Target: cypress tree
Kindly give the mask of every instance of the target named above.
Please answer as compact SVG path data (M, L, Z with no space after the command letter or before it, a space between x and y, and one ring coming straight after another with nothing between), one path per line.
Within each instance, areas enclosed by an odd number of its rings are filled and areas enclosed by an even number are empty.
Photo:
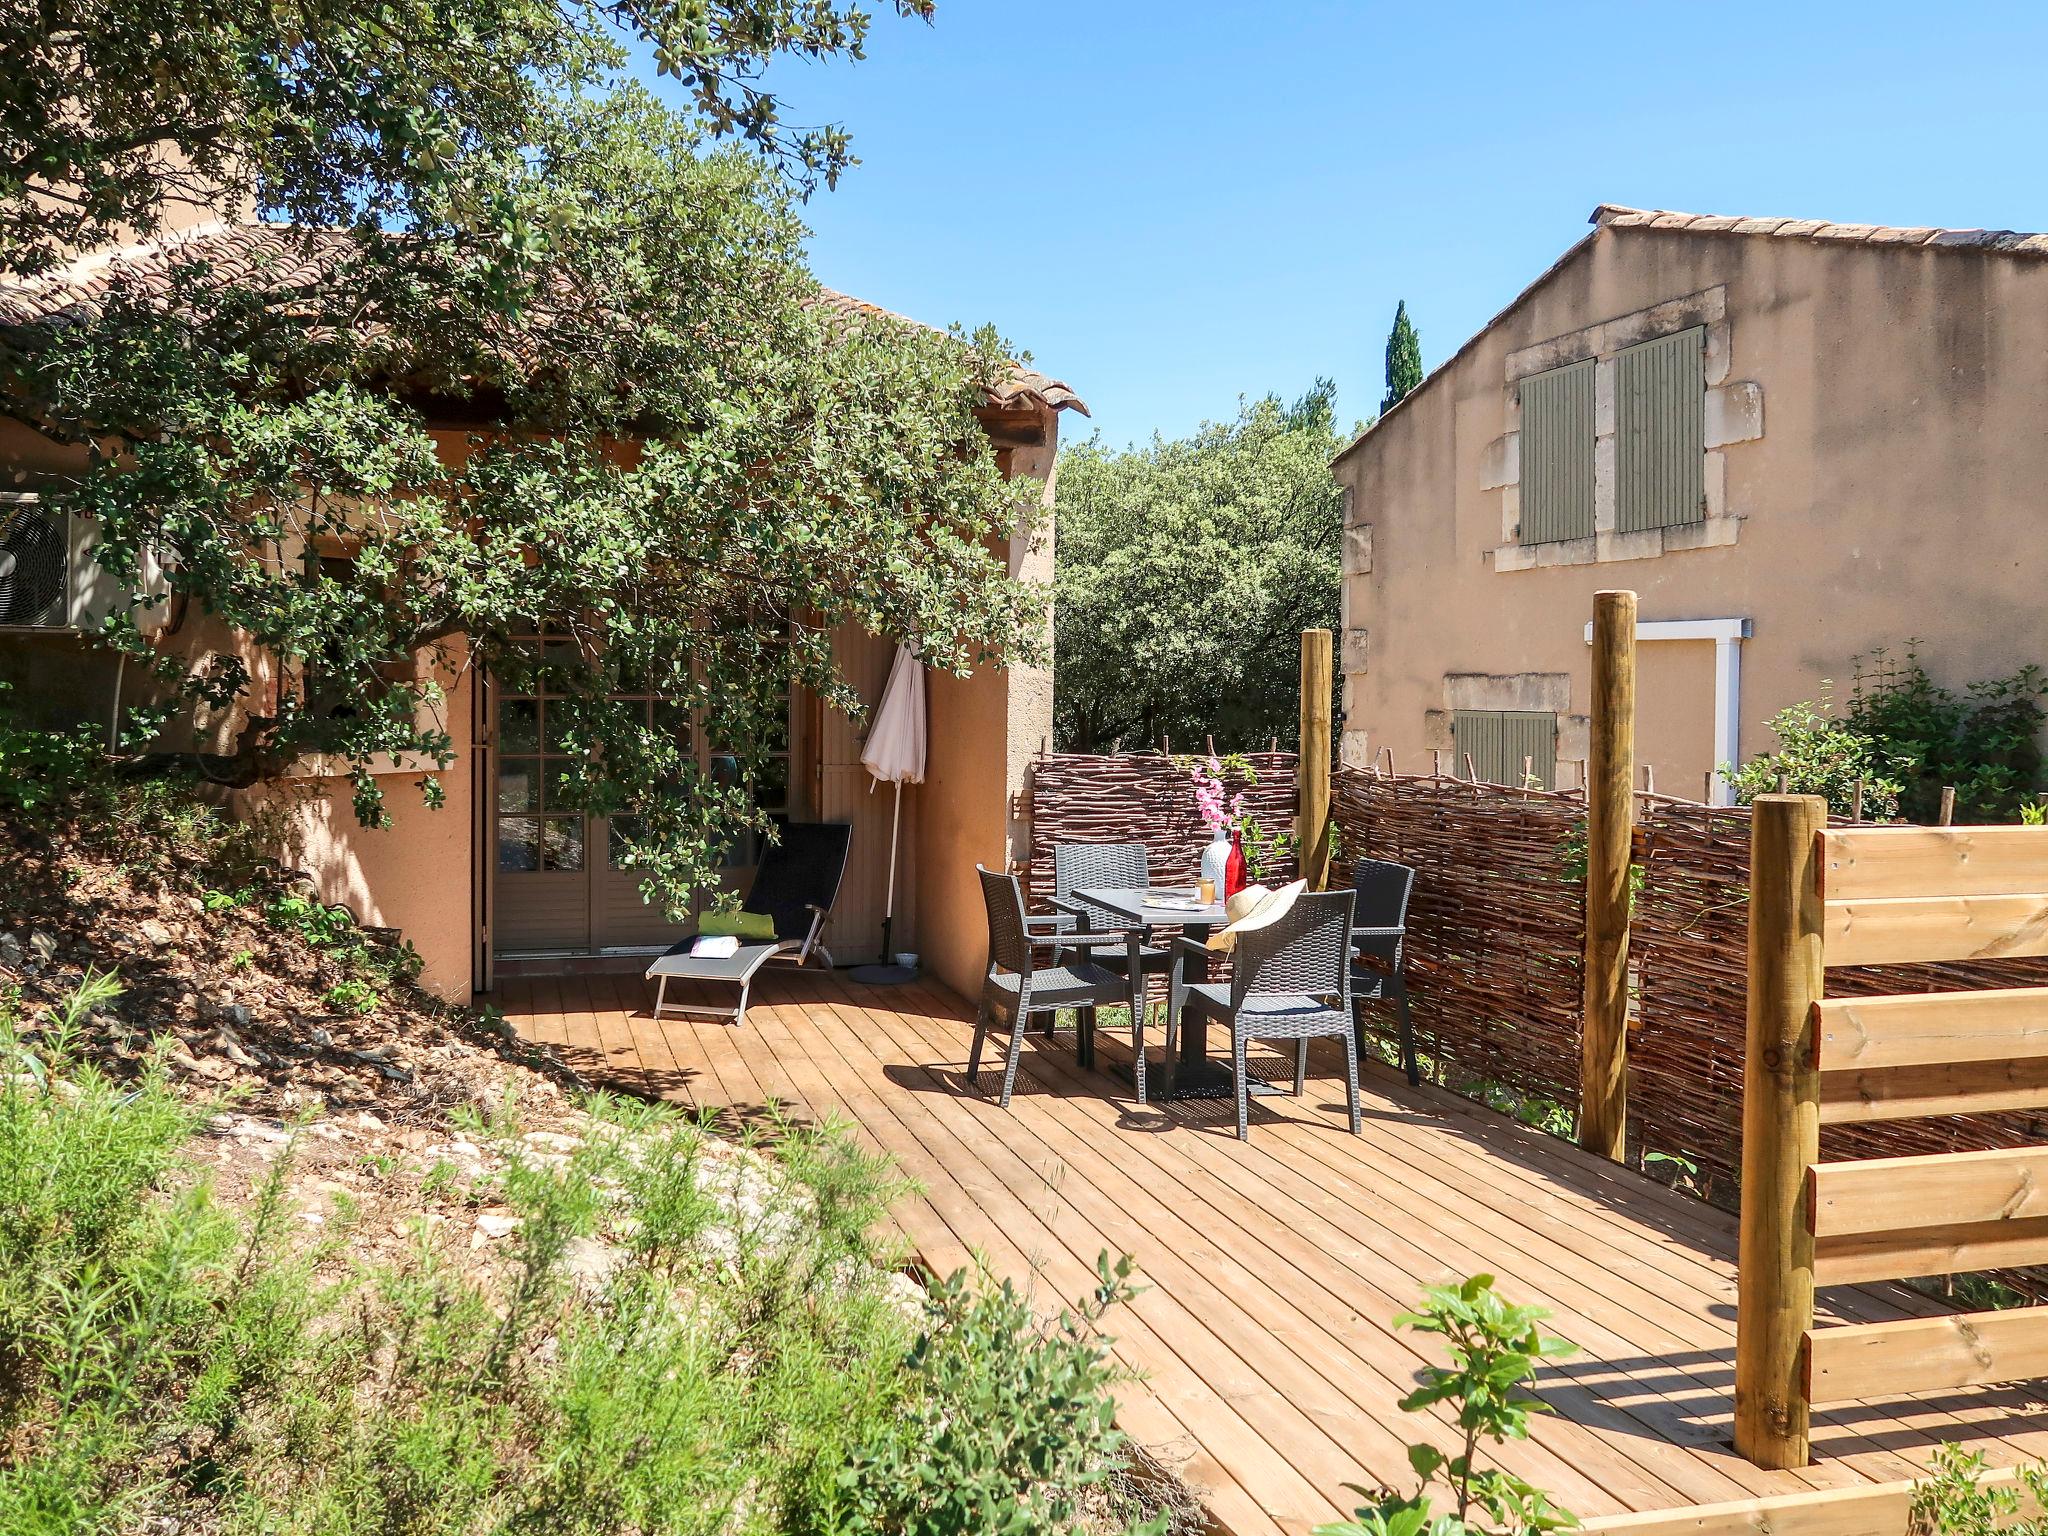
M1409 319L1403 299L1397 305L1396 314L1386 347L1386 393L1381 406L1381 415L1389 410L1419 385L1423 377L1418 334Z

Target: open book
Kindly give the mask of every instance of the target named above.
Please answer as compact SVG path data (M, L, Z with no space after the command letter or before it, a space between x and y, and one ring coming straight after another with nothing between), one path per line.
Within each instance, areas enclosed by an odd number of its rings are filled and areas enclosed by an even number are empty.
M740 947L740 938L730 935L709 935L697 937L690 950L692 957L711 958L726 958L735 955Z

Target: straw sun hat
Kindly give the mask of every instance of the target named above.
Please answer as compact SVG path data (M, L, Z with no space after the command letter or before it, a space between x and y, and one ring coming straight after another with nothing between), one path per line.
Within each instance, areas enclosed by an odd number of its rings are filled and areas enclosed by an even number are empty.
M1306 888L1305 879L1297 879L1275 890L1259 885L1248 885L1227 900L1225 907L1228 924L1210 936L1206 946L1213 951L1228 951L1235 947L1237 935L1267 927L1283 918Z

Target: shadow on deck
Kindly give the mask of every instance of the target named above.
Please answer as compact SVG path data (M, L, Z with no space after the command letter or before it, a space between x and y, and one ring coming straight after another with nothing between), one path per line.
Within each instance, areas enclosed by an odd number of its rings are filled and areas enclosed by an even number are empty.
M897 1216L925 1263L943 1272L975 1260L1036 1285L1047 1302L1085 1292L1099 1251L1133 1253L1150 1288L1113 1322L1119 1358L1143 1378L1122 1392L1122 1426L1196 1489L1219 1525L1234 1533L1298 1532L1348 1511L1347 1483L1410 1482L1404 1446L1450 1432L1397 1409L1433 1342L1388 1326L1429 1284L1490 1271L1511 1300L1541 1303L1580 1352L1543 1372L1538 1388L1556 1412L1503 1459L1581 1517L1913 1477L1939 1442L1977 1443L1999 1464L2048 1455L2048 1409L2025 1389L1963 1391L1878 1406L1844 1405L1816 1417L1814 1465L1795 1474L1759 1471L1730 1450L1735 1290L1732 1218L1458 1097L1374 1071L1365 1083L1363 1134L1347 1135L1334 1061L1313 1061L1307 1093L1254 1099L1249 1143L1237 1142L1228 1101L1139 1108L1114 1066L1130 1062L1126 1037L1103 1035L1096 1070L1078 1066L1071 1036L1030 1036L1010 1110L994 1103L1000 1070L966 1077L972 1008L934 983L868 990L830 973L763 975L743 1029L711 1017L654 1019L638 975L517 978L492 999L524 1037L557 1047L591 1081L696 1107L729 1131L838 1115L922 1185ZM1870 1322L1942 1309L1900 1286L1825 1291L1824 1316ZM1262 1067L1291 1083L1292 1063L1274 1057Z

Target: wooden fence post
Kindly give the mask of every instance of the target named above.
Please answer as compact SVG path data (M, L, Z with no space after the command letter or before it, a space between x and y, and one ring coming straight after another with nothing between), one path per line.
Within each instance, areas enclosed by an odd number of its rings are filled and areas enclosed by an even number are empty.
M1301 633L1298 785L1300 872L1311 890L1323 890L1327 886L1330 858L1330 818L1333 674L1333 635L1328 629L1307 629Z
M1815 796L1763 795L1753 802L1734 1427L1736 1450L1757 1465L1778 1470L1805 1467L1809 1458L1809 1401L1803 1377L1804 1337L1813 1324L1814 1242L1806 1220L1807 1170L1819 1157L1818 1077L1812 1048L1813 1006L1822 996L1824 972L1820 836L1826 825L1827 802Z
M1618 1162L1625 1157L1630 866L1633 815L1636 594L1631 591L1605 591L1595 594L1592 652L1592 707L1589 760L1587 766L1587 835L1580 1145Z

